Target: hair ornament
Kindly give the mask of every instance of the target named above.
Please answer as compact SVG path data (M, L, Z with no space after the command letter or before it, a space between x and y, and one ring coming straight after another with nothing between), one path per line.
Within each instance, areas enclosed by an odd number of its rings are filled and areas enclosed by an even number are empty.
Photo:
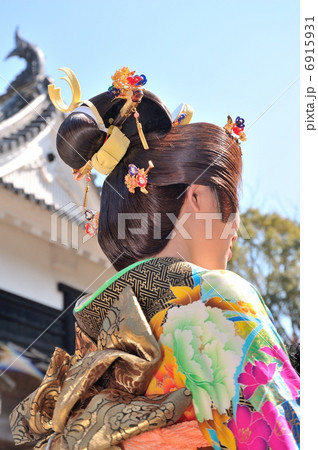
M85 176L86 175L90 174L93 167L92 164L93 163L89 160L86 164L79 169L72 169L72 172L76 181L78 181L82 180Z
M72 99L70 104L66 105L62 99L61 94L61 88L55 88L55 84L48 85L48 90L49 96L52 102L57 109L63 112L70 112L74 110L81 102L80 98L81 96L81 92L79 82L76 76L72 70L64 67L58 69L62 71L67 75L65 77L61 77L61 79L66 81L69 85L71 89L72 93Z
M124 67L121 69L117 70L112 77L113 83L105 94L111 99L118 98L123 98L127 100L121 109L118 115L112 124L120 127L125 120L133 113L136 121L137 130L144 149L149 149L146 139L143 132L141 123L139 121L139 114L136 109L143 97L144 91L141 87L145 85L147 81L146 75L135 75L135 71L130 71L129 67Z
M76 182L86 177L86 182L83 206L84 213L86 221L85 230L86 234L93 236L96 234L98 227L98 221L99 213L93 213L91 210L87 209L87 205L89 188L89 184L91 180L91 169L94 168L99 172L106 175L112 171L126 152L131 141L116 127L112 126L108 128L111 134L106 136L105 142L98 152L93 155L92 159L87 162L83 167L77 170L72 169Z
M148 171L154 167L152 161L148 161L148 167L146 170L142 168L142 169L137 168L134 164L129 164L128 169L128 173L125 177L125 183L127 187L129 192L134 193L136 188L139 187L141 192L148 194L146 187L148 182Z
M190 105L186 104L180 104L172 114L172 126L175 127L180 125L184 125L189 124L193 116L194 111L192 107Z
M108 88L107 95L109 98L113 99L117 97L126 98L128 94L131 90L139 89L146 84L147 80L146 76L142 74L143 75L135 75L135 71L130 71L129 67L123 67L115 72L115 73L111 78L113 81L112 85Z
M61 79L66 81L69 85L71 89L72 95L72 99L69 105L65 104L61 96L61 88L56 88L54 84L48 85L48 91L50 99L54 106L60 111L65 113L69 112L73 112L76 108L82 105L86 105L93 113L93 117L98 125L102 129L106 127L103 120L94 104L88 100L81 100L81 94L80 85L78 80L75 74L71 69L67 68L60 68L58 69L66 73L66 77L61 77Z
M109 133L106 137L104 144L102 146L93 156L88 162L79 169L72 169L72 171L76 181L83 179L85 175L90 173L93 168L102 174L107 175L113 170L125 154L131 141L121 132L118 127L110 126L109 129Z
M119 128L115 126L111 126L109 129L108 134L104 143L102 147L92 156L91 163L92 167L102 174L106 175L112 172L112 171L125 154L130 144L130 140L123 134Z
M230 115L227 118L227 123L224 127L224 128L228 134L237 139L237 140L240 139L240 141L245 141L247 140L246 135L244 132L245 123L244 119L238 116L235 120L235 122L234 123Z
M85 233L92 237L97 233L99 220L99 212L95 212L95 213L91 210L87 209L87 205L89 188L89 184L91 180L91 171L89 170L90 171L86 173L86 182L84 198L83 205L84 216L86 221L85 228Z
M142 129L142 125L139 121L139 114L135 107L134 113L134 117L135 117L138 134L144 149L148 151L149 147L145 137Z
M97 234L99 222L99 212L93 212L92 210L86 209L84 214L87 222L85 225L85 233L92 237L96 234Z

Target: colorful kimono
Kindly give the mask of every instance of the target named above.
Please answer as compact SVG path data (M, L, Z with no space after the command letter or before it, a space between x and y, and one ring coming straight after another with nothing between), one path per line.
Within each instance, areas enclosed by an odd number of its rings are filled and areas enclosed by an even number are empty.
M256 288L234 273L226 270L208 270L174 258L153 258L132 265L115 275L92 296L85 296L77 303L74 312L76 319L76 352L72 357L61 349L56 349L47 372L39 388L16 407L11 416L11 426L16 444L35 441L38 449L86 449L90 450L115 449L189 449L205 448L239 450L291 450L299 447L299 376L291 365L283 344L274 326L269 312Z

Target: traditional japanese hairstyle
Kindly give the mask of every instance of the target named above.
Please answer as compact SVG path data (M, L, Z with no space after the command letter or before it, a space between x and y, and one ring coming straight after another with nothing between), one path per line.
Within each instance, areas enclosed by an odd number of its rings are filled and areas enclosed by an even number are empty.
M74 102L72 111L60 126L57 139L57 148L62 159L76 171L84 172L92 167L85 166L89 160L94 167L94 155L99 154L111 140L114 132L114 126L118 128L117 134L124 150L116 156L117 161L109 172L102 189L101 204L98 233L98 239L102 249L117 270L142 259L156 255L163 250L174 227L171 217L178 217L188 186L192 184L208 185L215 192L223 222L227 221L230 215L238 211L238 186L240 182L242 165L239 138L243 138L244 120L240 118L233 124L229 118L227 129L207 123L190 123L193 111L185 105L181 105L173 115L159 98L138 84L146 80L144 75L137 76L127 68L123 68L112 77L114 83L107 91L92 98L88 101ZM136 228L140 228L140 214L147 218L147 227L140 233L136 232ZM124 226L121 218L128 214L135 219L125 221ZM54 103L59 108L61 99ZM138 91L139 99L134 94L134 90ZM138 184L137 175L143 183ZM124 88L122 93L116 90ZM136 105L131 105L137 98Z
M61 79L66 80L72 89L72 102L66 106L61 97L60 88L56 88L53 84L48 86L49 95L54 105L61 111L70 114L60 127L57 138L57 149L63 161L75 170L87 171L92 167L105 175L110 173L126 152L132 137L139 135L144 149L148 148L144 134L153 131L160 131L169 132L172 126L172 118L169 111L160 99L150 92L142 88L147 81L144 75L139 76L125 67L115 72L112 78L113 83L109 90L88 100L81 100L80 85L74 73L69 68L60 68L67 75ZM91 165L85 166L91 160Z

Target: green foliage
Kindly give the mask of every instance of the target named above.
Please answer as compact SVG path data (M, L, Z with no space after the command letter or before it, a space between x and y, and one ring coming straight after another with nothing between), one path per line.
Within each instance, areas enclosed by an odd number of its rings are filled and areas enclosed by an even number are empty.
M241 226L238 240L233 247L233 257L227 268L237 273L257 287L273 315L277 329L287 344L299 339L300 320L299 289L300 232L298 223L282 217L278 214L262 214L256 209L249 209L241 215Z

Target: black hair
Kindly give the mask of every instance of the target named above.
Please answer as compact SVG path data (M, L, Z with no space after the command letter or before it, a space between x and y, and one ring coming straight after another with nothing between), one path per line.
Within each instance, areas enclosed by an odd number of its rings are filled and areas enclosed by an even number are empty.
M230 214L238 211L238 187L240 182L242 165L240 146L223 128L207 123L197 123L173 127L170 113L161 101L148 91L138 108L144 132L150 149L144 151L138 135L134 118L130 116L121 129L130 139L130 145L125 155L105 180L102 191L98 238L101 248L117 270L142 259L153 256L160 252L168 242L167 238L174 228L174 224L170 217L178 216L184 200L187 187L192 183L210 186L217 195L223 222L227 221ZM59 129L57 147L60 155L65 162L75 169L82 167L99 149L105 140L105 132L101 131L91 117L81 112L74 112L67 117ZM147 168L149 159L155 164L148 174L148 194L143 193L137 188L134 194L129 192L124 181L128 171L128 165L133 164L140 168ZM114 118L123 104L123 99L120 103L107 101L103 93L91 100L98 109L106 125L110 118ZM142 223L146 229L138 231Z

